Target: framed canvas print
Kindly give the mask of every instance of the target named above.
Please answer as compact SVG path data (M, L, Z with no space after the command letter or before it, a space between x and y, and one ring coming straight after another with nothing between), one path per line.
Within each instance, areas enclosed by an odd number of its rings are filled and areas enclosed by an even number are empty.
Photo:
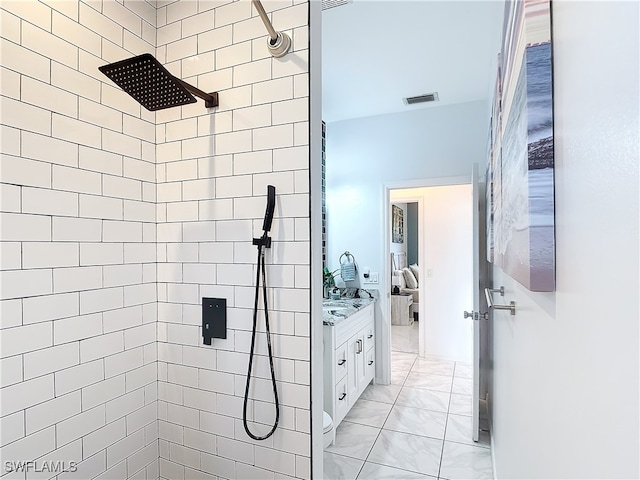
M502 50L501 137L501 162L499 224L495 223L496 235L494 246L495 261L504 271L531 291L549 292L555 290L555 242L552 65L551 21L551 5L549 0L507 0Z
M392 205L392 243L404 243L403 220L403 210L395 205Z
M495 264L501 266L500 261L501 257L495 254L500 239L501 225L500 221L501 217L501 129L501 69L498 67L491 116L486 179L486 192L487 244L487 261ZM498 54L498 65L500 65L501 56Z

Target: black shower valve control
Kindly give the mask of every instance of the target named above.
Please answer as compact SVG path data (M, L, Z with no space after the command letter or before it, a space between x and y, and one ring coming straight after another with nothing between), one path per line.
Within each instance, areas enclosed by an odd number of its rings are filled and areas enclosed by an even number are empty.
M206 345L211 345L212 338L219 338L226 339L227 327L226 299L216 298L211 298L203 297L202 302L202 329L203 343Z

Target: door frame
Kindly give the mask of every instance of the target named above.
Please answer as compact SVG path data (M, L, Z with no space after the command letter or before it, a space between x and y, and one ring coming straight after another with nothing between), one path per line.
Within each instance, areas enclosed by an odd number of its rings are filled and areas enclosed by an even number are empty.
M384 254L384 260L382 264L382 273L384 280L381 284L381 300L384 300L384 305L380 305L383 315L381 327L381 340L380 345L382 350L379 362L381 371L376 375L382 384L391 384L391 304L390 300L391 288L390 246L391 240L391 203L390 194L391 190L471 184L471 174L463 176L431 178L383 183L382 187L383 191L381 210L383 214L381 219L382 231L386 232L381 240L383 244L381 250ZM419 203L419 218L418 223L419 237L423 238L423 217L424 207L422 199ZM419 311L420 318L424 319L424 301L420 301ZM420 275L419 284L424 281L424 269L420 269ZM419 245L419 257L424 258L424 253ZM424 334L424 326L419 324L419 330ZM419 342L424 345L422 337Z

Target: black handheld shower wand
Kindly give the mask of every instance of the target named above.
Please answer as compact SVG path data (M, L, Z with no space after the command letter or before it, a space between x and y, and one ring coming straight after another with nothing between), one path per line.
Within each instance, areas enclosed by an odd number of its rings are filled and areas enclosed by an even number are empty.
M267 203L263 225L263 230L265 233L270 231L272 223L275 206L275 187L271 185L267 185Z
M277 427L279 419L279 402L273 360L268 312L266 278L266 272L264 249L271 247L271 239L268 235L271 228L275 206L275 195L276 191L274 186L268 184L267 191L267 203L263 226L263 235L259 238L254 238L252 243L258 247L258 253L255 297L253 315L253 324L251 346L249 358L247 378L244 398L243 411L243 425L248 436L255 440L264 440L270 437L275 431ZM257 436L250 431L247 420L247 413L249 390L253 363L257 326L257 319L261 278L262 278L264 310L267 345L275 404L275 421L270 431L265 436Z

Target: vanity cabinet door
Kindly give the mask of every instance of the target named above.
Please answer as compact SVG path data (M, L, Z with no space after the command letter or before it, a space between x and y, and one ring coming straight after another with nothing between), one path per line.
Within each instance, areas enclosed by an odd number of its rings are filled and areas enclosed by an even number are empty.
M363 392L370 380L367 377L366 358L365 347L366 329L363 329L358 336L358 340L359 342L356 349L356 356L355 358L357 374L357 388L358 396Z
M358 362L360 356L357 352L360 350L361 334L353 335L348 342L347 361L347 391L350 407L356 401L359 394L359 380L360 370Z
M365 371L366 369L365 378L365 383L364 388L375 376L375 349L371 348L371 349L367 351L365 358Z
M366 319L360 326L356 334L352 336L348 343L348 352L347 363L353 364L348 367L348 392L351 399L350 406L354 404L364 390L374 377L371 372L375 370L374 365L368 366L368 352L375 352L374 343L374 325L371 316L367 315Z
M351 401L350 397L348 393L347 384L347 376L342 381L338 382L338 383L335 387L335 396L334 400L335 406L335 413L334 426L339 424L344 418L348 412L350 408L349 402Z
M373 321L365 328L364 334L364 351L368 351L375 346L375 327Z
M334 364L335 374L335 382L339 381L347 375L349 361L348 360L348 343L346 342L340 346L336 349L335 356Z

